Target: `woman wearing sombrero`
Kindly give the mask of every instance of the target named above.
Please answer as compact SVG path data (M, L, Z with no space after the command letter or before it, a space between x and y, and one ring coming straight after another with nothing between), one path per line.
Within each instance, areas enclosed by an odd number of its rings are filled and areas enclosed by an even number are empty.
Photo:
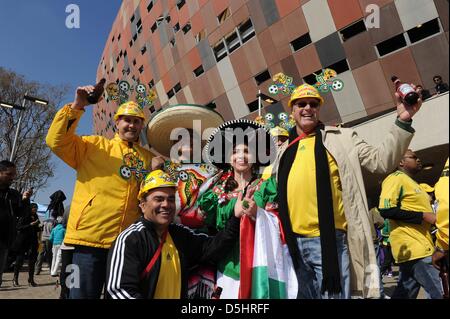
M253 252L246 249L246 241L254 241L250 234L244 232L247 227L251 230L257 208L254 200L241 200L245 197L253 199L253 194L258 188L262 181L260 177L260 170L262 166L269 165L276 153L274 141L266 129L257 123L246 120L235 120L223 124L211 135L206 146L206 156L209 162L224 172L218 183L211 189L202 195L197 204L206 216L205 223L219 231L225 227L227 220L237 211L241 210L246 214L241 222L241 234L234 247L217 265L217 287L221 288L221 299L233 299L249 297L245 290L251 287L251 276L241 277L242 267L241 259L251 259Z

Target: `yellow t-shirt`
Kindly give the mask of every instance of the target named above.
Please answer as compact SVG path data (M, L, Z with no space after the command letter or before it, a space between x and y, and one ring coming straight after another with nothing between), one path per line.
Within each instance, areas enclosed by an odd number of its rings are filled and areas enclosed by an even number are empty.
M154 299L180 299L181 295L181 270L179 254L171 237L169 233L168 235L162 249L161 254L161 265L157 284L154 296Z
M436 245L442 249L447 250L449 249L449 175L449 160L447 159L442 175L438 181L435 186L435 195L438 202L437 215L436 225L438 229L436 236Z
M406 174L400 171L396 171L388 176L383 182L379 205L379 209L386 209L398 207L399 203L402 210L418 212L433 212L428 195L419 185L419 184ZM430 229L431 225L423 221L421 225L407 223L390 219L390 224L391 228L390 235L390 241L394 258L397 263L400 263L429 256L433 253L434 249Z
M289 174L288 180L287 195L289 214L293 231L298 234L308 237L316 237L320 236L317 204L315 156L314 152L315 136L309 136L299 141L297 153ZM330 174L331 187L333 199L333 207L335 224L335 228L346 231L347 224L344 212L342 197L342 189L337 165L333 157L327 152Z

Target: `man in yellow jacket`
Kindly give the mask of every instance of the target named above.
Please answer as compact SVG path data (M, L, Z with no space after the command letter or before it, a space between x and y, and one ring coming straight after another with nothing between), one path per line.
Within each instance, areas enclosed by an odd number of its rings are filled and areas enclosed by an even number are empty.
M118 133L112 140L101 136L76 136L75 130L85 108L89 103L86 97L97 88L91 86L77 87L74 103L66 105L58 111L48 131L46 142L53 152L78 173L64 243L75 246L72 263L78 267L79 283L74 285L71 289L69 297L73 299L87 298L96 299L100 298L106 275L106 265L108 250L118 235L140 217L137 198L139 191L140 183L145 177L152 158L151 153L139 145L139 135L144 125L145 117L142 109L134 102L126 102L119 107L114 118Z

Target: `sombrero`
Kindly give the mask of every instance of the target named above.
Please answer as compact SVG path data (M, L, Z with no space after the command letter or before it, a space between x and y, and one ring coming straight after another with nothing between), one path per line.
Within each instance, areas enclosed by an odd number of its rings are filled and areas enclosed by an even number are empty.
M225 121L224 120L221 115L212 109L202 105L186 104L178 104L161 110L152 117L147 126L146 131L147 139L150 148L152 148L162 155L169 157L171 146L172 148L173 143L170 139L171 132L178 128L192 129L201 137L206 129L211 128L216 128ZM193 127L194 120L201 120L201 132L199 127Z
M255 160L256 164L260 166L268 166L274 162L276 155L276 143L274 138L269 132L267 128L253 121L245 119L239 119L226 122L219 126L210 136L204 150L207 163L211 164L221 169L226 169L230 167L229 160L230 152L237 143L246 143L250 150L256 153Z

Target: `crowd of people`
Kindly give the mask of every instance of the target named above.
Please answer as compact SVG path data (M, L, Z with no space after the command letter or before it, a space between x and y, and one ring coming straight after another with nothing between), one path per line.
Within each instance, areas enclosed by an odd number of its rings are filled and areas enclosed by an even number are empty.
M223 123L221 116L207 107L191 105L169 108L157 113L148 124L147 139L156 156L139 142L146 118L140 106L132 100L120 105L114 117L117 133L113 139L97 136L76 136L75 130L88 102L87 95L98 90L98 86L77 87L74 101L58 111L48 131L46 142L54 153L78 173L70 213L55 215L52 224L41 227L28 193L22 195L10 188L15 174L14 164L6 161L0 163L1 220L0 265L4 264L8 249L17 251L14 279L16 285L25 250L29 260L29 284L35 286L32 273L41 271L42 261L52 253L51 276L61 273L61 298L82 299L112 298L116 299L245 298L289 298L314 299L385 298L382 277L391 275L393 263L399 266L400 276L392 298L416 298L421 286L429 298L443 299L446 283L439 275L448 271L448 159L441 178L434 188L435 198L430 199L426 189L413 179L421 168L420 158L408 147L414 136L412 119L423 103L420 98L415 105L405 104L397 93L397 118L388 132L380 136L379 146L368 145L353 129L324 125L319 119L324 99L313 85L303 84L294 90L288 103L295 124L290 130L279 127L269 130L257 121L236 120ZM370 210L363 179L362 169L387 176L383 182L378 205ZM66 287L67 265L77 266L79 276L78 284ZM192 162L206 129L215 128L202 150L200 161ZM172 141L174 128L188 131L189 140L179 139ZM42 251L38 257L36 239L41 228ZM20 239L25 230L32 237L34 241ZM202 121L198 128L193 121Z

